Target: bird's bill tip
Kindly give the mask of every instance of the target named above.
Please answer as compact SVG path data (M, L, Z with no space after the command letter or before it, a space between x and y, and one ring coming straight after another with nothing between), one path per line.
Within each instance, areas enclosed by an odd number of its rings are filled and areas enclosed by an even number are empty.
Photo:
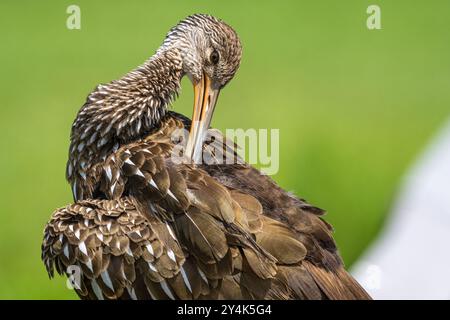
M220 89L216 88L213 88L212 82L210 78L207 74L203 74L202 78L196 83L194 83L194 103L192 121L185 155L195 163L199 163L202 159L203 142L206 136L207 131L210 125Z

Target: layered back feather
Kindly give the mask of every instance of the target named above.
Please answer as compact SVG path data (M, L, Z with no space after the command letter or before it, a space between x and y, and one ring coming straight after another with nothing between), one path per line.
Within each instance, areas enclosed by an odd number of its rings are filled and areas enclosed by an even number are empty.
M344 269L331 234L331 228L321 217L323 211L285 192L272 180L247 164L223 165L219 164L197 167L171 162L170 153L174 145L170 138L172 131L189 124L186 119L170 112L159 130L140 140L124 145L90 169L90 189L101 195L96 199L85 199L56 211L47 225L42 249L44 262L51 277L55 267L58 273L65 274L69 265L77 265L82 269L81 285L77 292L84 299L328 299L360 299L369 297Z

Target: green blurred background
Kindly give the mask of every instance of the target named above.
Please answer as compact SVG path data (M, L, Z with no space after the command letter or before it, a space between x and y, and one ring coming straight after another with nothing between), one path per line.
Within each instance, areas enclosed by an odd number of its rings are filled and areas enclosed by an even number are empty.
M346 264L351 265L374 238L382 226L402 177L412 162L450 112L449 72L450 68L450 1L367 1L363 0L345 1L182 1L4 1L0 2L0 145L1 149L0 166L0 298L45 299L75 298L74 293L66 288L62 277L49 281L39 257L43 226L54 209L71 202L71 193L64 177L70 127L77 111L96 84L116 79L148 58L160 44L169 28L191 13L208 13L222 18L237 29L244 47L243 60L238 74L221 95L213 123L217 128L280 128L280 171L274 177L280 185L328 211L327 219L335 226L335 236ZM366 9L371 3L381 6L382 30L369 31L366 27ZM192 86L185 80L180 98L174 105L175 110L191 116ZM68 30L66 9L72 3L81 7L81 30Z

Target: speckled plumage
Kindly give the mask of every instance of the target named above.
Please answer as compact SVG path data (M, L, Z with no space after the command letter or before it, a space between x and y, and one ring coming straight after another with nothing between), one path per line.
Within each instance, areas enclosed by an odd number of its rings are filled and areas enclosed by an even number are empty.
M205 72L212 80L212 85L221 88L231 80L239 65L241 54L240 42L233 29L218 19L207 15L192 15L173 27L156 54L141 66L118 80L97 87L89 96L73 124L67 169L67 178L72 187L75 203L56 210L45 229L42 247L42 258L50 277L55 273L66 274L68 265L76 265L82 269L81 285L75 290L82 299L363 299L369 297L344 269L331 234L331 226L320 217L323 211L287 193L272 180L247 164L221 164L219 160L207 165L194 165L173 162L170 154L176 145L171 136L175 130L191 128L190 120L166 109L177 95L182 77L187 74L195 84ZM217 146L235 157L234 145ZM220 60L213 64L209 58L215 49ZM213 150L206 148L212 159L218 160Z
M101 161L105 160L106 156L123 144L131 141L144 135L156 127L167 112L167 107L177 94L183 73L179 53L173 50L162 53L152 58L140 67L121 78L104 85L100 85L89 95L85 104L79 112L72 128L71 142L67 167L67 178L71 184L75 200L83 199L92 197L92 193L86 190L89 184L88 179L92 166Z

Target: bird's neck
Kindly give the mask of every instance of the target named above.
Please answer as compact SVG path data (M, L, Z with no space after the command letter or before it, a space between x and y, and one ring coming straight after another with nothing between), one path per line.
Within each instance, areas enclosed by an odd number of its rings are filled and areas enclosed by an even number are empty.
M72 126L71 143L67 168L67 178L72 184L78 180L86 180L86 174L90 167L104 159L123 144L137 140L159 127L167 112L168 105L176 98L183 75L181 56L176 49L159 51L141 66L130 72L123 77L106 84L98 86L88 97L86 102L79 112Z

